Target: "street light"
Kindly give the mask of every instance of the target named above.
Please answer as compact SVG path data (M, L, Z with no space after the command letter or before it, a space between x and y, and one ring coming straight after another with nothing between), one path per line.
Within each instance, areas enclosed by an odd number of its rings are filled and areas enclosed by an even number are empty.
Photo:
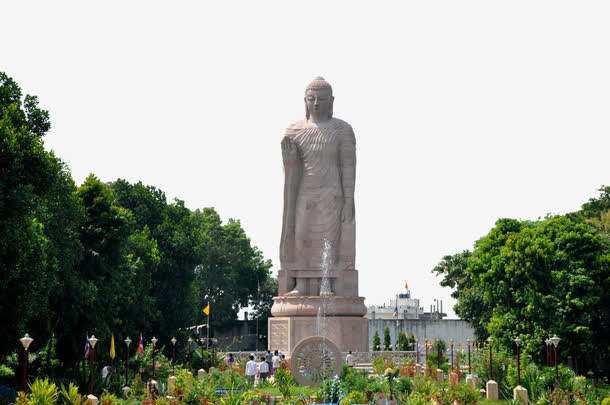
M493 380L492 360L492 347L493 339L494 338L490 337L486 340L489 344L489 360L490 376L490 380Z
M28 348L31 343L34 340L26 333L24 337L20 339L19 339L22 344L24 348L24 357L23 378L23 387L22 391L25 392L26 390L27 369L28 361Z
M190 336L187 341L188 341L188 357L189 371L191 371L191 345L193 340Z
M124 341L127 347L126 356L126 384L124 385L128 386L128 370L129 352L129 346L132 341L131 340L128 336Z
M453 370L454 365L453 356L453 343L454 343L453 339L450 339L451 351L451 369Z
M555 357L555 367L556 381L558 381L558 362L557 347L561 339L555 334L550 340L554 347Z
M93 335L89 338L89 342L91 346L91 353L90 374L90 394L92 397L93 393L93 375L94 359L95 349L94 351L95 346L98 341L98 339Z
M173 350L172 367L172 375L176 374L175 373L175 346L177 341L175 337L172 337L171 341L173 345Z
M467 339L468 345L468 373L471 374L471 344L473 340L469 338Z
M415 337L414 344L415 344L416 352L416 364L419 364L419 345L417 337Z
M518 376L518 386L520 386L520 345L522 341L518 336L514 341L516 343L517 349Z
M154 380L155 376L155 352L156 342L159 340L154 337L151 340L151 341L153 345L153 354L152 352L153 360L153 364L152 377Z
M426 338L422 339L424 340L425 356L425 362L427 365L428 357L428 343Z

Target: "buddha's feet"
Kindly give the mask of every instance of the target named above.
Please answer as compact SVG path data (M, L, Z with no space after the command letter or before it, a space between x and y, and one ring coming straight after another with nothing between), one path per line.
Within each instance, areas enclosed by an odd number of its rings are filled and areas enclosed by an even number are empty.
M327 297L334 296L334 295L332 291L321 291L320 294L321 297Z
M300 296L301 294L301 292L296 288L291 291L283 295L286 296Z

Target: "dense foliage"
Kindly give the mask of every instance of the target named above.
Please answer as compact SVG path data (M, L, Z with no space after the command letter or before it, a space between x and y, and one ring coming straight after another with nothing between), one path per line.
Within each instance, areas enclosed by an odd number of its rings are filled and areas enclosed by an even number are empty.
M609 227L610 187L603 187L599 198L593 199L584 205L581 211L563 216L554 216L538 221L520 221L512 219L500 219L488 234L476 242L472 252L468 251L445 257L433 271L443 277L441 284L455 289L453 296L458 299L455 310L460 317L469 321L475 329L479 341L491 336L506 349L515 350L514 338L523 339L522 352L533 356L542 364L545 354L545 340L555 334L561 337L560 351L564 359L570 358L575 368L606 373L610 370L609 351L610 341L610 274Z
M49 114L38 107L37 97L23 96L17 82L0 72L0 308L2 331L0 335L0 364L9 362L5 356L21 351L19 340L26 332L35 338L30 351L43 353L31 370L41 369L42 373L56 375L72 370L71 376L77 374L78 361L82 359L86 336L93 334L100 339L96 356L101 362L109 361L108 352L111 336L116 338L117 354L125 352L121 340L130 335L136 343L140 334L149 339L154 335L168 348L171 336L186 338L186 327L204 323L206 319L201 310L209 303L211 307L210 322L215 328L229 328L234 321L240 308L255 303L263 325L270 308L270 292L276 285L270 275L271 264L252 243L237 220L224 221L213 208L190 210L179 200L168 202L162 190L140 183L133 184L121 179L106 184L91 174L80 187L76 186L65 163L44 148L43 137L50 128ZM260 282L262 291L259 297L257 286Z

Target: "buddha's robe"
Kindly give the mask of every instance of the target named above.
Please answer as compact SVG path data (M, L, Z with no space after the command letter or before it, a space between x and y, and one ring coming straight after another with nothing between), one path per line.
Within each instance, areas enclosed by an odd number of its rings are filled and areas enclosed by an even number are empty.
M314 124L305 120L294 123L286 130L286 137L292 138L297 147L299 161L295 168L285 168L284 209L282 235L280 246L280 260L282 269L305 270L321 270L325 255L325 241L329 247L326 257L330 269L354 269L355 259L355 213L344 221L340 220L345 203L353 205L356 160L355 149L355 137L351 126L342 120L333 118L320 124Z

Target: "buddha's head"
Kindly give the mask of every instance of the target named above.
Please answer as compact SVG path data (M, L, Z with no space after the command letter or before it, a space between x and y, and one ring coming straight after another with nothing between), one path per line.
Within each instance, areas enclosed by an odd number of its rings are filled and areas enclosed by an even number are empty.
M307 87L305 95L306 117L308 120L312 118L316 121L323 121L332 118L334 98L332 94L332 88L328 82L318 75Z

